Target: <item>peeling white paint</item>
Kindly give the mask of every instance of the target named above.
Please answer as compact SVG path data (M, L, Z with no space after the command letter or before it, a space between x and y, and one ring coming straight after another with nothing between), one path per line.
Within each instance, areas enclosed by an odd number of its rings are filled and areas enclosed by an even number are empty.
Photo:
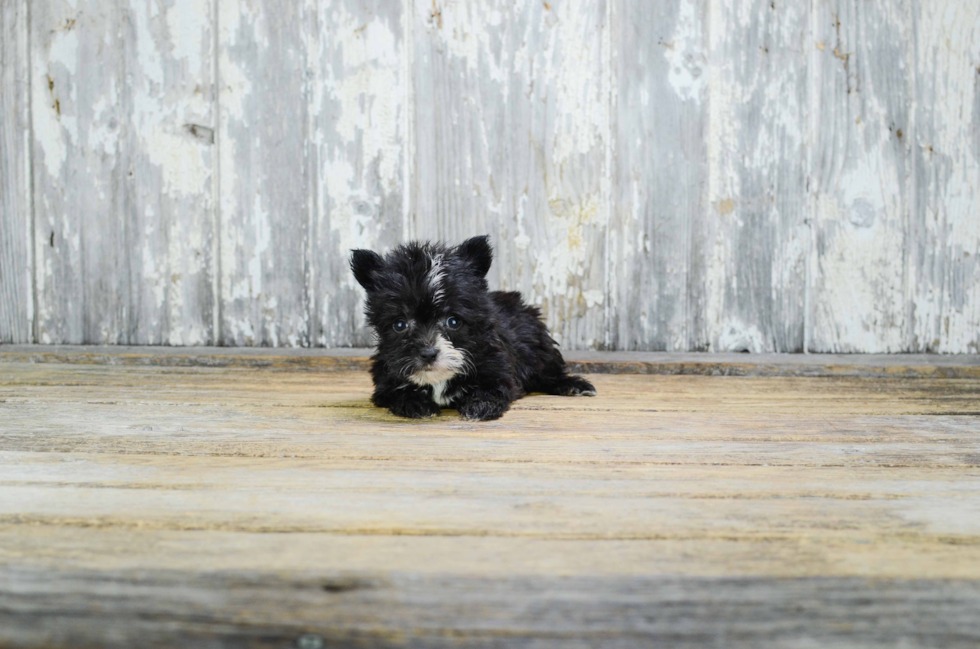
M912 214L912 222L920 227L919 236L910 241L916 275L912 329L913 350L952 353L980 353L980 213L977 206L980 201L980 145L976 138L980 117L980 101L976 92L980 79L980 5L949 0L939 0L916 6L913 18L916 24L917 42L913 66L920 80L916 85L916 127L912 153L916 163L918 207Z
M63 104L66 110L68 105L74 103L77 78L77 66L79 42L77 33L73 31L56 30L51 33L47 51L34 59L33 78L37 80L32 86L32 106L35 138L42 151L46 169L51 177L59 177L67 156L68 145L77 142L77 120L75 116L65 114L61 109Z
M909 301L906 226L913 201L909 160L903 147L914 129L904 108L911 85L900 54L908 37L902 33L904 16L888 13L886 6L864 14L846 8L835 18L828 7L821 7L816 20L816 41L827 43L824 50L814 49L812 79L819 140L812 155L815 162L815 235L811 351L899 352L908 349L910 324L907 319Z
M768 346L765 342L762 332L754 325L748 325L736 319L729 319L720 326L717 337L712 346L713 351L724 352L739 352L762 353L768 350Z
M75 30L53 30L50 35L50 42L48 56L51 63L57 63L64 66L64 72L67 78L75 79L77 72L78 52L79 44L78 35ZM38 78L43 81L44 76Z
M562 107L553 125L554 140L553 159L557 169L571 160L573 155L586 156L601 149L608 122L608 102L604 100L601 75L597 74L602 64L600 31L595 22L597 12L581 10L572 4L556 3L552 11L561 13L561 32L560 51L545 57L544 79L553 80L556 106ZM559 47L553 39L551 47Z
M164 76L162 60L151 31L150 23L151 17L141 10L131 13L136 29L137 61L141 76L151 84L158 86L162 85L164 81Z
M605 296L602 291L595 289L590 289L582 292L582 295L586 302L586 307L590 309L603 304Z
M201 54L201 44L207 37L207 32L210 27L210 11L202 10L197 0L177 0L174 4L166 8L165 12L168 34L169 56L187 66L186 73L191 78L199 78L209 63Z
M668 82L681 99L700 104L704 90L706 77L705 70L707 59L705 52L703 29L703 18L700 14L699 5L694 2L680 2L678 15L674 31L669 42L664 44L664 55L669 65ZM643 96L643 106L647 105L646 96Z
M335 116L321 146L321 178L326 191L321 194L320 214L326 216L333 243L341 255L354 248L374 248L383 225L378 219L381 203L386 194L400 190L404 174L402 146L404 80L400 53L401 23L391 24L378 15L367 20L348 12L344 3L337 3L328 14L336 37L324 42L323 47L330 47L323 54L331 57L323 68L324 74L322 109ZM339 283L351 289L358 290L351 274L345 272ZM325 321L328 315L325 311L319 315ZM324 302L322 309L330 309L329 303ZM355 170L355 161L361 172Z
M256 191L253 197L253 204L251 212L252 220L249 230L254 238L250 257L248 263L249 297L256 298L263 293L263 262L270 247L271 239L271 226L268 213L264 206L261 195ZM275 296L271 296L270 301L275 300Z
M35 129L35 140L39 147L48 174L53 177L58 177L66 160L67 154L66 139L56 112L47 89L42 88L42 84L34 84L32 88L32 100ZM35 78L45 78L38 75L39 70L35 69Z
M583 309L592 309L602 304L603 287L587 288L587 279L600 261L594 256L597 249L590 244L589 236L601 231L607 216L600 208L597 194L588 194L583 203L570 205L561 199L552 199L550 217L546 221L551 244L546 252L542 251L537 255L533 271L533 282L535 293L542 296L548 310L549 321L560 322L559 318L567 320L581 315ZM553 324L553 334L560 332Z
M423 2L414 3L421 23L426 25L434 40L454 58L467 67L470 74L478 74L501 86L506 96L506 77L510 66L506 60L506 55L499 57L493 54L501 49L499 41L501 29L514 16L505 16L501 6L507 4L499 2L460 2L437 0L431 4Z
M348 76L338 83L333 95L340 103L340 113L335 132L347 143L352 145L359 138L365 159L377 161L380 179L384 187L390 187L399 182L401 173L398 112L400 105L400 78L397 67L386 70L367 69L363 68Z
M245 104L246 99L251 95L253 89L250 77L247 73L230 54L233 48L238 45L240 29L242 25L253 25L254 15L248 8L247 3L239 0L222 0L218 5L218 17L219 33L218 68L220 72L219 88L222 113L229 119L235 119L247 126Z
M159 166L164 180L164 191L169 194L184 196L199 196L208 191L210 187L210 157L206 149L198 144L194 139L185 134L178 135L160 130L156 130L145 135L146 149L150 162Z

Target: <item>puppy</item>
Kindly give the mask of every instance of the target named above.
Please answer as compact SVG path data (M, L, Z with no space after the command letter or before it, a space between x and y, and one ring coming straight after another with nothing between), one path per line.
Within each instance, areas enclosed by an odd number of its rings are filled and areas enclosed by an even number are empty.
M492 264L492 249L486 236L472 238L453 248L439 243L411 243L398 247L383 257L369 250L353 250L350 263L355 279L367 291L366 315L377 336L377 352L372 358L373 403L403 417L418 418L440 414L440 407L456 408L466 420L492 420L503 416L513 401L531 392L571 396L595 396L596 390L588 380L567 373L565 364L536 307L525 305L519 292L489 292L485 277Z

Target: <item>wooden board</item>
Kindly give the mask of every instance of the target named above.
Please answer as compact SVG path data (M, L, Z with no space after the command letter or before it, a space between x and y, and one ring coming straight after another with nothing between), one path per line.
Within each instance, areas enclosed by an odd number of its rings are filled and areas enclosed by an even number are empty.
M489 278L495 288L523 291L530 302L542 308L554 338L568 348L592 348L606 345L606 234L610 216L607 148L610 144L608 38L606 3L536 2L504 2L458 3L441 1L414 3L414 130L413 193L407 236L459 241L469 236L491 233L497 254Z
M980 91L980 6L976 3L945 2L916 3L912 18L916 36L915 58L911 65L915 75L916 109L913 154L915 196L910 215L910 260L914 285L910 317L910 350L940 352L980 350L980 326L963 324L977 321L980 308L980 218L976 218L979 195L974 179L980 177ZM945 111L937 109L941 105L960 106L959 110Z
M218 64L222 78L221 117L221 321L223 345L300 347L370 342L361 314L363 294L349 273L349 250L360 247L383 250L402 240L404 166L401 150L404 117L401 8L399 4L344 1L298 4L283 12L277 3L227 1L220 3L221 49Z
M972 646L980 637L974 612L980 601L980 379L593 375L598 398L526 397L498 422L464 422L451 410L430 421L403 421L369 405L370 379L364 371L315 373L278 368L137 367L0 362L0 645L55 646L313 646L633 646L664 642L673 646Z
M33 156L38 343L206 344L215 342L212 329L211 184L211 16L207 5L185 0L159 11L146 4L122 2L83 2L76 6L55 0L31 4Z
M31 259L32 225L30 162L30 65L28 42L28 2L4 2L0 9L0 343L33 343L33 264Z
M222 0L218 3L219 141L220 315L220 345L310 346L311 315L307 280L311 271L311 207L309 203L316 152L312 142L310 101L313 85L307 75L314 52L309 34L318 24L310 16L311 5L293 2L286 6L261 0Z
M706 202L708 45L706 36L707 2L684 1L651 3L640 0L616 0L614 17L616 81L614 208L611 226L609 311L610 347L614 349L686 350L704 348L702 337L693 335L702 320L701 304L689 302L698 278L691 259L692 247L700 240L695 233L702 222Z
M258 574L246 570L213 574L191 580L159 570L105 581L105 573L20 571L5 575L8 584L34 603L31 611L18 615L0 611L0 624L24 647L41 637L48 646L78 646L81 639L102 647L352 647L596 647L631 648L639 646L704 647L790 647L808 644L837 647L974 647L980 633L974 612L980 600L976 583L969 580L914 581L854 578L757 579L611 576L603 578L546 577L493 579L423 576L384 579L352 578L342 573L305 570ZM263 611L263 604L274 596L284 606L272 616ZM580 616L585 601L591 614Z
M812 293L812 327L808 350L819 352L894 352L908 349L910 325L908 216L913 202L913 185L910 181L913 140L910 107L913 93L908 44L912 41L910 21L902 3L889 0L866 2L847 0L821 0L814 5L811 69L812 125L816 137L810 156L814 249L811 257Z
M404 214L411 181L405 149L409 122L409 75L404 30L412 15L405 4L380 0L337 0L317 3L317 58L314 69L312 104L317 171L311 193L315 207L310 298L313 309L311 344L318 346L373 345L373 335L366 329L363 313L363 293L349 270L350 249L361 248L383 251L404 241Z
M980 356L920 354L879 355L696 353L570 351L563 355L572 373L781 377L926 378L980 378ZM315 371L369 370L372 348L300 349L205 347L183 348L112 346L6 345L0 348L0 362L63 363L87 365L234 368L262 368Z
M806 216L807 84L807 57L803 48L810 26L806 3L765 0L711 3L708 81L711 91L709 98L707 196L692 255L694 268L689 298L702 323L692 334L692 346L713 351L803 352L807 246Z

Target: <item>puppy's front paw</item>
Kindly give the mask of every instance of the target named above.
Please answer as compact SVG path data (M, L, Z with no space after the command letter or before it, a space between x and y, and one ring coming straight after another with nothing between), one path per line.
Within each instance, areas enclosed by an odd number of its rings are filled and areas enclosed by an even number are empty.
M499 418L510 408L508 403L496 400L487 400L476 398L467 401L459 406L459 413L463 418L468 420L483 421L494 420Z
M407 401L401 402L391 405L389 409L392 414L402 417L415 419L438 415L440 414L440 408L433 401L416 400L418 401Z

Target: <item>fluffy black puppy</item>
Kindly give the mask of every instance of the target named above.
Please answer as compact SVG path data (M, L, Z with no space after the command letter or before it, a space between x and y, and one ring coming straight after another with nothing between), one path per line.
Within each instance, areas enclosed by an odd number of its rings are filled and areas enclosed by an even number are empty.
M402 417L416 418L439 414L440 406L456 408L464 418L475 420L499 419L513 401L532 391L558 395L596 395L595 387L583 378L567 374L564 361L541 318L540 309L524 304L519 292L489 292L485 277L492 263L492 249L486 236L469 239L457 247L415 242L400 246L383 257L369 250L352 250L351 268L357 281L367 292L366 315L378 338L377 353L373 356L374 404Z

